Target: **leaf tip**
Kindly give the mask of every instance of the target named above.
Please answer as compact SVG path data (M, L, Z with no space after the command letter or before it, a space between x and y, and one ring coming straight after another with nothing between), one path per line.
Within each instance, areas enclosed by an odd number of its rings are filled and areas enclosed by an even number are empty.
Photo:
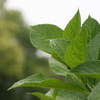
M76 14L79 14L80 16L80 12L79 7Z
M79 7L77 11L78 12L80 12Z
M6 90L8 91L12 89L13 88L11 87Z
M89 18L91 18L90 14L88 17Z

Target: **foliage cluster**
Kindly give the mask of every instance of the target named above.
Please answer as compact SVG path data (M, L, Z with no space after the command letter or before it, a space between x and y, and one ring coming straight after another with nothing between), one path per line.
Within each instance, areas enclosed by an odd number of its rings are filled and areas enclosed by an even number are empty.
M9 90L18 87L33 87L50 88L50 90L48 93L44 94L36 92L32 93L28 93L34 95L38 97L42 100L100 100L100 81L99 83L100 77L100 24L94 19L90 16L86 19L86 20L81 26L81 19L79 9L76 14L74 16L69 22L64 30L63 30L58 27L54 25L48 24L46 24L31 26L31 30L30 39L33 45L39 49L51 54L51 56L49 60L49 64L51 69L55 74L64 76L66 78L66 82L64 82L55 78L48 78L41 74L36 74L28 77L17 82L9 88Z

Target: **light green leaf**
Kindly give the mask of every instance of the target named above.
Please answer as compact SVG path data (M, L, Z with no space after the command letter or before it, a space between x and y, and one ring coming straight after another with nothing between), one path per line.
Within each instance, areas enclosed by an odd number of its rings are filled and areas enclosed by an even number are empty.
M36 96L42 100L57 100L53 98L41 93L35 92L33 93L29 93L27 94L31 94Z
M63 33L63 39L64 39L68 40L73 41L74 38L80 33L81 27L81 21L79 9L73 18L72 18L66 27Z
M28 77L19 81L12 85L13 86L8 89L9 90L17 87L26 86L30 86L31 87L32 86L31 83L38 83L44 80L49 79L43 75L39 73L37 74L35 74ZM25 85L24 86L24 84L25 84Z
M93 89L88 98L88 100L100 100L100 81Z
M62 33L63 31L58 27L54 25L48 24L43 24L39 25L31 26L31 30L30 39L32 44L37 48L48 53L52 54L53 51L50 45L50 43L49 39L61 38L62 37Z
M51 89L45 94L48 96L52 97L53 94L55 89Z
M64 60L68 65L69 67L73 68L85 62L86 60L86 52L87 42L86 44L87 40L87 31L84 29L82 29L81 33L73 40L67 48L66 51L65 55Z
M74 91L68 90L64 90L66 91L61 91L63 92L59 93L56 100L86 100L87 98L87 96L81 93ZM94 100L96 100L95 98Z
M60 75L66 76L68 71L67 66L66 66L53 58L54 57L50 57L49 60L49 65L51 69L55 74Z
M64 56L66 51L66 49L71 42L67 40L61 39L51 39L50 42L52 48L59 57L63 60L64 60Z
M94 78L99 78L100 80L100 61L92 61L90 62L86 62L76 67L69 71L70 72L76 74L82 75Z
M100 44L100 31L90 42L88 45L87 50L87 61L94 61L98 60L98 59L100 55L99 56Z
M56 99L56 97L58 94L58 90L56 89L51 89L45 94L48 96L53 97L51 98Z
M52 79L48 79L44 76L40 74L35 74L37 75L33 75L24 79L17 82L8 89L8 90L18 87L38 87L45 88L60 89L71 90L78 91L84 93L83 87L82 89L80 86L79 86L72 83L68 83L60 81L61 80L50 78Z
M89 16L87 20L84 22L82 27L85 27L87 29L88 33L87 37L88 37L87 41L88 43L93 39L91 38L95 38L93 37L100 32L100 27L99 23L94 19L90 17L92 16Z

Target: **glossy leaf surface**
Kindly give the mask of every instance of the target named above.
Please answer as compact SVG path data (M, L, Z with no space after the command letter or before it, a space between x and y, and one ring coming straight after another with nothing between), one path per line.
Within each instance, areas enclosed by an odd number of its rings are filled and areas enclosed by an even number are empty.
M9 90L17 87L34 87L49 88L58 89L73 90L78 91L84 93L83 87L82 89L80 86L79 86L72 83L68 83L60 81L60 80L52 78L50 79L48 79L44 76L40 74L35 74L37 75L33 75L24 79L17 82L9 88Z

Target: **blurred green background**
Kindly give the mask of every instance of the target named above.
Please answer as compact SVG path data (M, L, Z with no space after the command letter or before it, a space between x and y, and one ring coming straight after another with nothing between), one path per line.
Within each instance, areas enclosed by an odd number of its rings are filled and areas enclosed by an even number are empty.
M51 78L53 74L49 68L47 58L40 58L36 56L36 51L38 50L34 47L32 45L30 42L29 35L30 31L28 26L26 22L24 21L20 12L18 11L12 10L8 10L4 8L4 3L7 1L5 0L0 0L0 100L40 100L34 96L25 93L30 92L32 92L37 91L45 93L47 91L46 89L34 88L19 88L8 91L7 90L13 83L21 79L33 74L38 73L42 73L47 76Z

